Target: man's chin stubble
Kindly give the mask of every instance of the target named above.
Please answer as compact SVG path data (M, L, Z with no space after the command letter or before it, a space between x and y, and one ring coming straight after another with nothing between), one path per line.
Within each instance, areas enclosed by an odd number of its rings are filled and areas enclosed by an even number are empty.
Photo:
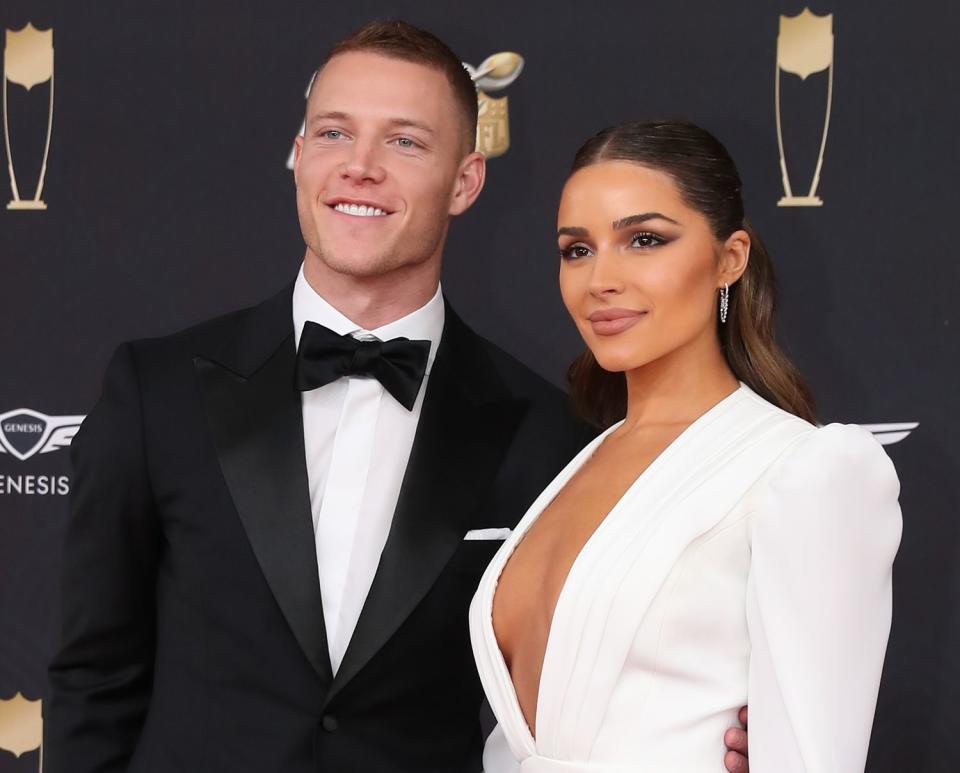
M373 255L369 256L344 258L339 256L329 257L324 255L319 258L330 270L338 274L356 279L375 279L402 272L406 269L412 269L424 261L418 260L405 260L396 256L386 255Z

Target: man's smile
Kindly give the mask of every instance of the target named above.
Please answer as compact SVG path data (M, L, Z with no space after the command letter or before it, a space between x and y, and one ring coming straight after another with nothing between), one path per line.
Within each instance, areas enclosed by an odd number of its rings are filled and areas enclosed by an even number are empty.
M353 217L385 217L394 213L384 205L373 201L348 198L336 198L327 201L326 204L335 211L341 214Z

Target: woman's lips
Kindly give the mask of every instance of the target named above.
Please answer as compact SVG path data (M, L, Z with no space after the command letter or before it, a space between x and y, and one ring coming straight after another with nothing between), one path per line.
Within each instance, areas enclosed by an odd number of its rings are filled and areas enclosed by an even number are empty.
M595 312L588 317L594 333L605 336L616 335L634 326L646 315L647 311L640 311L621 309L614 309Z

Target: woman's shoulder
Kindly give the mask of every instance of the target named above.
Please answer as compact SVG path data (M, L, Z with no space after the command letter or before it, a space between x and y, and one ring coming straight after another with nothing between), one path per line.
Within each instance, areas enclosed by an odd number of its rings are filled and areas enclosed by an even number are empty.
M745 409L757 417L762 417L770 422L788 426L799 436L816 429L815 425L783 409L767 400L742 381L738 394Z
M812 429L801 437L772 467L754 515L752 532L755 545L777 546L786 551L807 548L822 552L825 538L842 544L856 545L863 556L887 556L892 560L900 540L902 521L898 500L900 484L893 464L882 447L869 431L855 424L834 423Z
M778 465L772 484L781 487L811 486L815 488L860 490L865 494L885 493L896 497L899 492L899 482L892 462L871 432L856 424L831 423L820 427L811 427L785 455Z
M883 448L870 432L857 424L833 423L821 426L813 424L773 404L743 384L741 391L750 411L768 422L784 427L789 441L772 471L795 476L820 475L834 477L861 472L868 475L891 473L895 476L892 463Z
M805 528L817 529L819 525L836 525L836 518L853 519L857 513L895 512L899 520L898 498L900 485L893 463L871 432L856 424L833 423L817 426L783 410L761 397L744 385L743 391L746 402L761 424L776 426L777 443L769 448L776 455L755 491L758 514L768 514L760 520L785 526L785 522L803 522Z

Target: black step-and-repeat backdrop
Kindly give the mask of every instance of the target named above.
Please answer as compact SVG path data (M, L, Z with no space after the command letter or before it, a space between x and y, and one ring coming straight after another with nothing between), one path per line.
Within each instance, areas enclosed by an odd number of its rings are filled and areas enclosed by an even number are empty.
M262 298L293 278L303 254L287 157L301 122L305 88L317 60L333 41L371 18L402 17L434 31L451 44L477 75L481 105L480 145L491 155L488 185L478 204L453 226L445 261L444 288L466 320L558 384L580 343L560 304L556 283L555 205L572 153L584 138L606 124L629 118L687 117L713 130L731 149L745 180L748 211L774 255L781 285L781 338L816 389L823 418L871 425L901 473L905 534L896 566L894 623L868 767L871 773L960 770L960 412L958 209L957 5L880 0L871 3L752 0L738 3L508 2L451 5L404 2L239 2L224 3L4 0L0 7L3 54L3 137L0 200L0 773L37 771L45 668L58 622L57 589L61 544L71 479L67 447L97 395L106 357L121 340L161 334Z

